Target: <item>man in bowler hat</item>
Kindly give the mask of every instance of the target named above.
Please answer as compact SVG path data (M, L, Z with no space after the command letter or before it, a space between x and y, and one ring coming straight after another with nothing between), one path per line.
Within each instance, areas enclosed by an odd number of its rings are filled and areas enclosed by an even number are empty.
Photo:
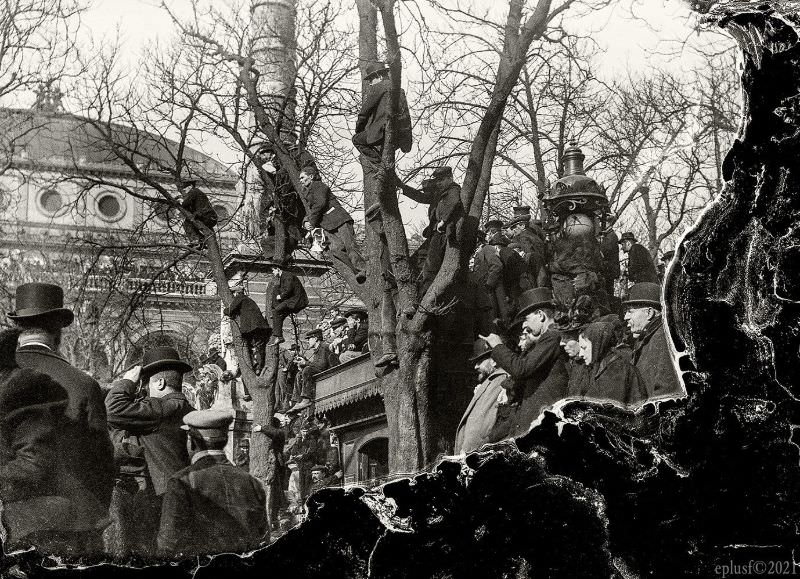
M150 483L136 499L141 505L141 510L133 515L133 520L120 521L124 535L132 536L142 547L145 556L154 554L163 497L170 477L189 464L186 443L186 432L181 429L183 417L193 410L182 391L183 375L192 369L188 363L180 359L178 352L172 347L157 347L145 352L141 366L134 366L119 380L113 383L106 399L109 426L134 438L143 451ZM147 394L142 398L138 396L139 381L147 387Z
M473 345L473 353L470 359L478 375L478 384L475 388L473 397L463 415L456 431L454 450L455 454L468 453L489 442L493 442L490 436L493 430L497 416L498 406L507 403L507 395L502 383L508 378L508 373L497 365L496 361L492 357L492 350L484 340L479 338Z
M624 232L621 238L620 242L623 252L628 254L627 274L629 282L636 283L648 282L651 283L658 283L658 277L655 265L649 252L645 247L638 243L632 232Z
M260 481L226 459L224 450L233 416L231 412L210 409L190 412L183 417L183 431L187 433L187 448L191 458L191 464L171 476L167 482L158 535L158 551L161 556L181 558L206 554L243 553L256 549L269 537L265 492Z
M355 134L352 140L353 144L366 160L372 165L380 163L385 143L386 126L389 121L390 102L392 85L389 76L389 69L384 63L371 63L367 65L364 80L369 83L356 123ZM412 143L412 127L405 93L401 88L398 106L398 116L395 131L395 141L398 147L404 152L410 152Z
M492 334L483 338L492 349L492 357L500 367L507 371L513 380L513 388L509 393L509 399L516 403L515 410L498 422L495 434L514 437L526 434L543 410L565 397L569 380L566 365L566 355L560 346L561 336L554 324L555 302L552 288L535 288L522 293L520 297L516 321L522 321L522 352L518 354L505 345L500 335Z
M623 303L626 313L624 318L628 325L635 340L632 362L640 374L649 398L683 396L684 392L671 357L663 322L661 300L661 285L643 281L631 287L628 300Z
M102 392L97 382L89 376L71 365L59 352L63 329L72 324L74 316L71 310L64 308L64 294L62 288L52 284L35 282L21 285L16 289L15 310L7 315L21 330L16 358L20 367L33 369L48 375L63 388L67 396L64 427L58 438L58 451L66 469L86 490L88 510L99 510L88 505L89 500L101 504L103 513L96 518L97 529L83 535L85 553L99 552L102 547L102 532L111 498L115 474L112 444L108 433Z

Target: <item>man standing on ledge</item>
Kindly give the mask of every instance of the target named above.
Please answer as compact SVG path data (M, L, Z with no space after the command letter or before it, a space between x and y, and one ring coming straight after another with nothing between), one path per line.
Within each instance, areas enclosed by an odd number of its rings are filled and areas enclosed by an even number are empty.
M265 491L258 480L227 460L224 451L233 417L230 412L215 410L191 411L183 417L183 429L188 433L187 446L192 464L170 476L164 497L158 540L158 553L163 556L183 558L196 555L227 553L244 553L258 548L268 537L268 529Z
M656 269L650 254L645 247L638 243L632 232L624 232L620 240L623 251L628 254L628 263L627 270L629 282L636 283L648 282L651 283L658 283L658 277Z
M86 489L84 511L96 511L97 530L76 538L81 552L90 555L102 549L102 528L108 522L107 515L114 483L114 454L106 423L106 412L101 389L96 381L67 362L59 352L63 328L72 324L74 317L73 312L63 307L64 294L62 288L48 283L28 283L17 287L15 310L7 315L21 330L16 358L20 367L38 370L54 380L67 392L66 427L58 436L59 447L58 452L66 469L78 479Z

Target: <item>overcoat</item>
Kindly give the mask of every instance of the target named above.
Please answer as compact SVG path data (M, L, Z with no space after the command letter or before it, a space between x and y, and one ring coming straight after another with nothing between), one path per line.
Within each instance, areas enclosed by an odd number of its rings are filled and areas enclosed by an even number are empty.
M628 253L628 264L627 269L629 282L638 283L644 282L659 283L657 271L650 254L645 247L635 242Z
M502 384L508 375L504 370L498 368L485 378L476 388L474 394L461 419L457 428L455 440L454 451L457 454L470 452L489 442L490 434L494 426L497 417L498 403L498 398L503 390Z
M224 455L207 455L177 472L169 479L164 496L158 542L159 554L170 557L184 557L202 554L243 553L257 548L266 537L268 530L266 507L266 494L260 482L242 469L231 464Z
M278 281L272 286L271 301L273 308L293 313L299 312L309 304L307 294L300 280L294 273L287 271L282 271ZM278 295L282 296L280 300L275 300Z
M640 375L646 389L648 398L664 396L680 396L685 394L670 356L662 317L658 316L651 321L637 340L633 352L633 363Z
M271 329L269 325L255 301L243 294L238 294L232 301L230 307L224 309L224 314L233 318L238 318L238 322L240 333L244 336L250 335L254 332L259 331L269 332Z
M306 219L314 229L320 227L326 231L334 231L346 223L354 221L350 215L344 208L328 186L321 181L312 181L304 193L303 198L306 208Z
M492 357L499 366L509 373L511 380L505 384L513 384L517 392L509 397L519 401L505 417L499 417L499 421L509 421L508 427L505 431L507 436L516 437L527 433L533 422L545 409L566 396L568 383L566 364L567 357L560 345L561 336L559 331L551 326L528 351L518 354L502 344L493 348Z
M186 446L186 431L181 428L183 416L193 409L183 393L177 392L168 394L161 398L147 396L139 400L136 399L136 385L131 381L123 379L113 383L106 399L109 426L125 431L130 435L139 436L140 444L144 450L145 459L156 496L165 493L168 479L176 472L188 465L189 461Z
M43 346L29 345L17 349L16 360L20 367L34 369L49 376L59 384L66 393L68 401L65 413L65 423L58 437L59 452L64 459L66 467L107 509L110 503L115 474L113 446L108 432L103 394L97 382L88 375L69 364L63 357Z
M354 142L361 142L370 146L382 146L385 138L385 130L389 120L391 85L390 80L385 79L367 88L356 123ZM396 141L403 151L409 151L412 143L411 124L405 92L401 88L398 110L399 116L397 126L398 135Z

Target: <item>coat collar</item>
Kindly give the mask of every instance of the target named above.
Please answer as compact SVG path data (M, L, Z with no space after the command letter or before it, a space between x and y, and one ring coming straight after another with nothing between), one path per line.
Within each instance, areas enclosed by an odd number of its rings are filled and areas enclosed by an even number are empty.
M649 322L644 331L637 340L636 346L636 350L639 350L644 344L648 342L657 331L662 327L663 321L662 316L658 316Z
M67 362L67 361L59 352L51 350L48 346L41 344L29 344L19 347L17 351L20 352L35 352L35 353L51 357Z

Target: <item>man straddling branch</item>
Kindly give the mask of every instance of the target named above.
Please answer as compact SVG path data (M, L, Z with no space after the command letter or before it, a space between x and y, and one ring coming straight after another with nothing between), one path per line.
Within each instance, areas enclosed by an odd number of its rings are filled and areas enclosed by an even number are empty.
M181 205L187 211L198 221L213 231L218 222L218 217L216 212L212 206L207 195L196 186L197 180L192 178L181 181L180 186L184 191ZM188 238L193 241L198 247L203 248L206 243L206 236L188 219L184 221L184 229Z
M357 283L361 284L366 281L365 261L356 247L353 219L343 207L327 185L320 180L317 171L311 167L304 167L300 173L300 181L304 188L304 201L306 208L306 219L304 226L307 231L312 231L318 228L322 228L328 236L330 243L329 251L332 259L353 272Z
M420 295L425 293L441 267L448 241L455 244L456 225L464 213L461 201L461 187L453 181L452 168L443 165L433 170L430 178L422 182L422 191L403 183L399 183L403 194L416 202L429 205L429 223L423 231L423 236L428 240L428 247L427 256L420 275Z

